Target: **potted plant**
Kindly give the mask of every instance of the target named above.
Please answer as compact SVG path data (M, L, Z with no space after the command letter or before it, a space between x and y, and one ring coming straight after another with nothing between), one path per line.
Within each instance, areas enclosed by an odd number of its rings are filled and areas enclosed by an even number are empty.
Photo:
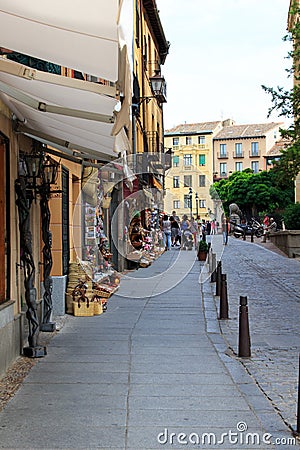
M207 256L209 249L208 243L206 241L202 240L200 240L198 246L198 254L197 252L198 260L201 261L206 261Z

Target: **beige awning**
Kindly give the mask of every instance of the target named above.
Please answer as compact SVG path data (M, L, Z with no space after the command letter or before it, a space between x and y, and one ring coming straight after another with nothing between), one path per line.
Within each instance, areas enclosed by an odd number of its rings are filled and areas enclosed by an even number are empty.
M92 158L107 161L114 159L120 151L130 152L130 145L123 127L130 125L131 75L126 45L119 43L119 0L90 0L81 3L68 0L43 1L31 0L27 2L0 0L0 46L21 53L112 81L109 86L40 71L0 57L0 98L12 111L19 124L17 130L61 150L68 149L81 158ZM119 106L119 93L124 97L121 110Z
M118 57L119 41L118 36L119 0L87 0L83 1L65 0L0 0L0 46L28 55L85 73L113 81L117 81L118 71Z

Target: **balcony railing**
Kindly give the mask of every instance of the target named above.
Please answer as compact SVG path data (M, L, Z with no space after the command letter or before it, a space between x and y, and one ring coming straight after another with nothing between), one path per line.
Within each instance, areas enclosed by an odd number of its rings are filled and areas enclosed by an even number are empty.
M209 150L208 146L205 144L179 144L177 145L173 145L173 150L175 151L182 150L186 150L187 148L193 150L201 149L202 150Z
M260 151L258 150L254 151L249 151L249 157L252 158L256 158L261 156L260 153Z
M244 158L244 152L242 151L238 152L233 152L233 158Z
M218 151L218 158L221 159L228 159L228 154L226 153L219 153Z

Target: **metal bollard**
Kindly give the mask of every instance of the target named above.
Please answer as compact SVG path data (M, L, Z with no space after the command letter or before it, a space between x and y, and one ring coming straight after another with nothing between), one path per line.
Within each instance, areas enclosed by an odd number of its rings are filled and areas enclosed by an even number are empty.
M254 240L254 234L252 229L251 234L251 241L253 244Z
M298 387L298 399L297 416L297 422L296 435L299 436L300 436L300 353L299 355L299 370Z
M216 296L220 296L221 288L221 279L222 269L222 265L221 261L219 261L217 266L216 273Z
M214 253L212 253L211 258L211 280L209 281L213 282L211 283L216 282L216 266L217 268L216 259L216 254Z
M227 285L226 274L221 274L221 283L220 302L220 310L219 319L224 320L222 319L227 319L229 318L228 313L228 304Z
M244 232L243 237L244 242L246 239L246 232Z
M249 319L248 314L247 297L245 296L240 296L240 300L239 323L239 340L238 357L251 357L251 348L249 326Z

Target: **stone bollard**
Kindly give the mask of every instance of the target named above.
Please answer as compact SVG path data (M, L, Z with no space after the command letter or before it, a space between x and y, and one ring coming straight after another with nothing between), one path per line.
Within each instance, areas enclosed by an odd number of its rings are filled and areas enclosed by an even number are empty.
M209 248L207 256L207 262L209 269L210 272L211 270L211 257L212 255L211 248Z
M220 296L221 290L221 280L222 268L222 264L220 260L217 265L216 272L216 296Z
M249 319L248 314L247 297L245 296L240 296L240 300L239 323L239 334L238 357L251 357L251 348L249 326Z
M228 304L227 285L226 274L221 274L221 282L220 301L220 311L219 318L220 320L229 319L228 312Z
M216 269L217 265L216 260L216 254L214 253L212 253L211 258L211 280L209 281L213 282L211 283L216 282Z

